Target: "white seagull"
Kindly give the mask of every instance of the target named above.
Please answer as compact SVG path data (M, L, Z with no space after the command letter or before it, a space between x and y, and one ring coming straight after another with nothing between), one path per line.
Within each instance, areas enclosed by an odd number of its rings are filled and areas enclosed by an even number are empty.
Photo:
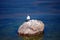
M30 16L28 14L27 16L27 20L30 20Z

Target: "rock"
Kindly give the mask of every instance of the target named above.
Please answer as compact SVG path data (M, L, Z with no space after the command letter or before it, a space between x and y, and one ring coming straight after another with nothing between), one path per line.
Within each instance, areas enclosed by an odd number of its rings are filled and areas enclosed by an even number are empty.
M18 30L18 34L21 36L37 36L38 35L43 34L44 27L44 23L42 21L36 20L28 20L30 21L25 22L20 26Z

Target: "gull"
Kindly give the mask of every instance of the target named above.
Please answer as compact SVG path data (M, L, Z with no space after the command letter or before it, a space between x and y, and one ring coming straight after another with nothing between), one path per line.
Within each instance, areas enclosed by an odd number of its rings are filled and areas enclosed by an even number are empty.
M30 16L28 14L26 19L29 20L30 20Z

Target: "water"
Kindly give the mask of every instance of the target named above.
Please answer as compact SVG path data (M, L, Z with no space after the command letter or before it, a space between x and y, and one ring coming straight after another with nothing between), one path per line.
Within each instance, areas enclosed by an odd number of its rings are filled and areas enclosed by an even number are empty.
M18 36L17 32L20 25L24 22L25 22L27 14L28 16L28 13L31 17L31 19L35 19L43 21L45 25L44 33L44 37L43 40L60 40L60 1L58 0L42 0L44 1L40 0L0 0L0 40L22 40L22 38Z
M43 21L45 25L44 34L44 40L60 40L60 37L59 39L60 35L60 15L34 15L34 16L33 18L31 14L31 18L37 19ZM22 40L22 38L17 35L17 31L19 27L25 20L24 21L23 17L19 18L12 18L0 19L0 40Z

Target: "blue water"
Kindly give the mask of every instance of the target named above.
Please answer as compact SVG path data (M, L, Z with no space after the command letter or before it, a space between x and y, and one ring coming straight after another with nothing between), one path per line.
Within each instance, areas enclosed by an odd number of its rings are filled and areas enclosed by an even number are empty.
M31 14L31 18L33 19L37 19L43 21L45 25L44 34L44 40L60 40L60 15L32 15L34 16L33 18ZM22 38L17 35L17 31L20 25L24 22L25 22L24 18L23 20L24 16L20 17L22 18L10 18L0 19L0 40L22 40Z
M18 36L17 32L20 25L25 22L27 14L28 15L32 16L31 17L31 19L35 19L43 21L45 25L44 28L45 26L44 31L44 36L43 40L60 40L60 1L58 0L0 0L0 40L22 40L22 38Z

